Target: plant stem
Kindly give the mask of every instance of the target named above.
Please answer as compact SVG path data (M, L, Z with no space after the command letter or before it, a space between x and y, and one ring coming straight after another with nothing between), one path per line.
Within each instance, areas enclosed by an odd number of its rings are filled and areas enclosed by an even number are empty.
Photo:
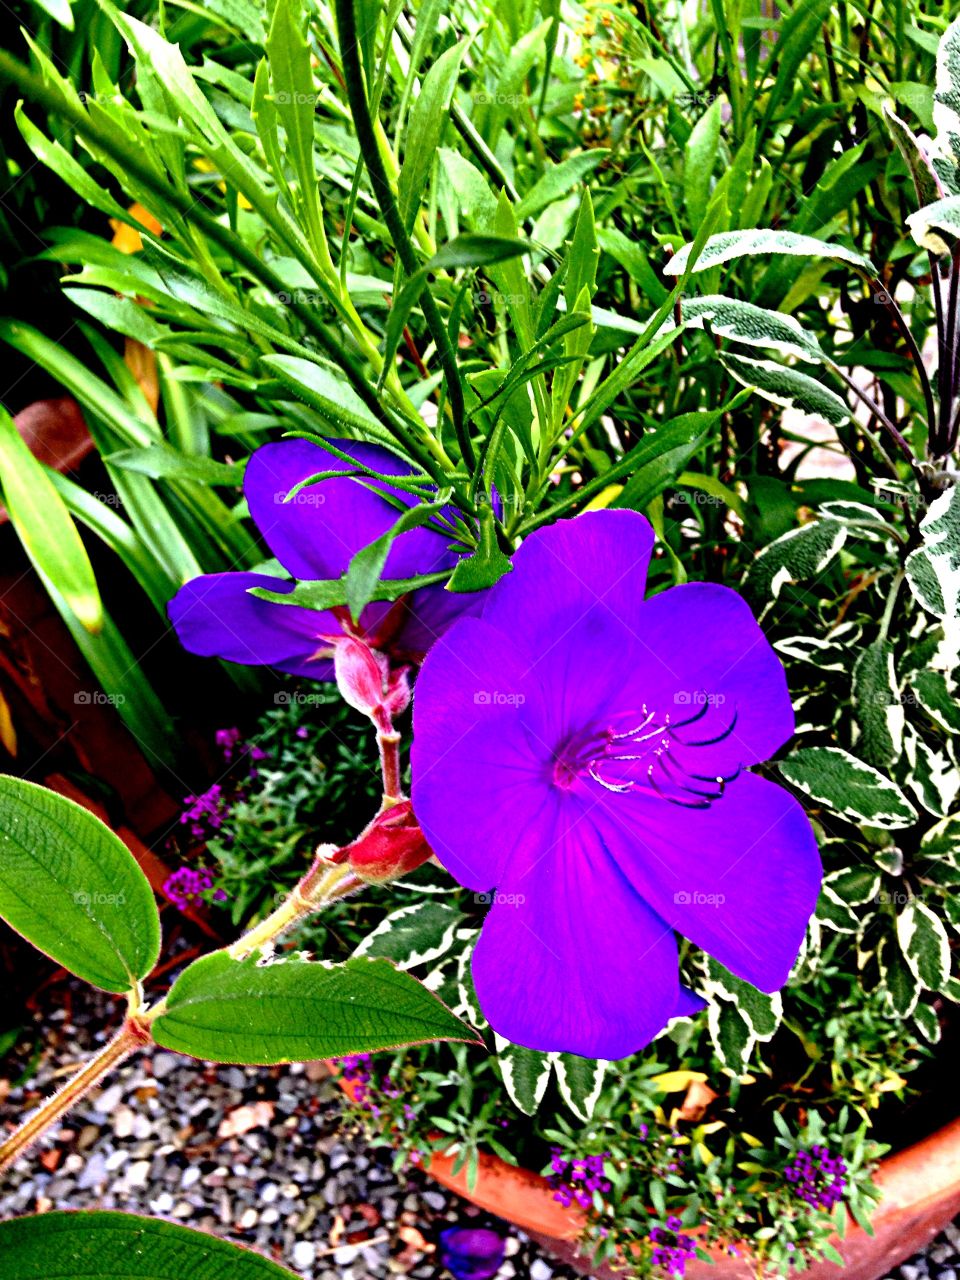
M130 1055L150 1042L149 1031L138 1018L128 1016L118 1034L110 1041L56 1093L34 1111L0 1147L0 1174L4 1173L8 1167L110 1072L116 1066Z
M905 577L905 570L901 568L896 572L886 601L878 638L881 642L886 640L892 620L895 606L901 585Z
M937 430L937 413L932 389L921 352L900 307L881 279L874 278L869 282L876 295L886 300L885 305L891 308L895 323L906 343L912 360L917 370L923 392L928 422L928 436L933 437Z
M361 64L353 0L336 0L335 7L342 66L348 99L361 153L368 171L375 196L405 272L410 277L419 269L418 259L399 212L383 162L369 109ZM443 368L454 428L464 461L472 470L475 460L473 448L465 423L465 407L458 363L451 340L432 294L428 287L421 297L421 307Z
M916 460L908 443L899 430L880 408L873 399L869 396L833 361L828 359L828 364L847 387L870 411L873 416L880 422L913 469L916 465Z
M241 959L257 950L262 950L299 921L336 899L352 892L360 882L353 876L348 864L332 861L338 851L334 847L321 846L310 868L288 896L276 909L246 932L225 950L232 959Z

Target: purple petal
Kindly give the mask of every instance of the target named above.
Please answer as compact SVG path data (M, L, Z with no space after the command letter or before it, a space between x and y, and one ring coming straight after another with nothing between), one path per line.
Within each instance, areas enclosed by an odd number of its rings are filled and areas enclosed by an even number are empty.
M589 1058L618 1059L640 1050L662 1030L675 1012L680 997L675 935L625 880L613 859L601 848L587 820L577 821L565 806L558 806L552 831L545 830L543 822L527 827L525 857L511 861L509 880L499 888L472 956L472 973L480 1007L495 1031L513 1042L540 1051L563 1051ZM524 873L514 874L519 862L527 863Z
M744 774L706 809L683 809L639 788L623 794L604 793L588 815L625 876L659 916L741 978L767 992L782 988L795 961L818 896L822 871L817 845L804 810L784 789L753 774Z
M249 594L249 588L260 587L287 594L294 584L267 575L244 572L204 575L187 582L168 604L168 615L184 648L200 656L217 657L244 665L269 665L285 671L322 680L333 680L333 663L316 656L324 647L321 635L340 632L340 623L333 614L264 601Z
M436 642L460 617L481 615L487 592L461 593L447 591L441 583L435 586L420 589L405 598L403 620L394 646L410 655L413 660L420 661Z
M390 493L408 507L415 500L388 485L346 477L328 479L308 486L287 502L287 496L297 484L317 473L348 467L321 446L305 440L291 439L263 446L253 454L246 468L244 487L250 513L271 550L287 571L300 580L333 579L343 576L353 555L392 527L402 513L379 493ZM400 535L391 547L382 577L405 578L454 566L456 555L448 549L449 539L439 532L421 527ZM360 463L387 475L411 475L406 463L381 447L350 440L332 442Z
M414 704L414 734L412 750L413 806L419 823L439 860L463 886L483 892L496 883L510 854L532 828L551 795L541 781L542 767L524 730L522 717L523 675L508 638L481 620L465 617L430 650L418 679Z
M542 640L553 644L573 620L592 614L604 620L615 619L627 634L636 635L654 537L650 523L636 512L604 510L558 522L529 536L513 556L513 570L502 578L490 592L484 615L491 624L516 637L527 637L536 649Z
M728 737L710 748L711 769L705 767L699 750L686 753L676 740L671 750L679 763L698 773L730 774L739 767L767 760L793 734L795 722L783 665L765 637L746 602L734 590L715 584L689 584L668 589L642 605L638 630L647 704L662 714L668 712L673 725L703 713L677 735L692 743L717 736L733 725Z
M678 1001L673 1011L672 1017L691 1017L705 1009L707 1005L706 1000L687 988L681 985L679 989Z

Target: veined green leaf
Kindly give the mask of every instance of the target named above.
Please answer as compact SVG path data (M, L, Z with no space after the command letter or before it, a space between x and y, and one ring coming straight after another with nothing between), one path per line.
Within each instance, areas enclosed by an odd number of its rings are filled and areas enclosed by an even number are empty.
M94 1276L101 1280L200 1280L273 1280L294 1280L293 1273L253 1251L204 1232L154 1218L112 1211L74 1211L70 1210L19 1218L0 1223L0 1253L3 1257L6 1280L89 1280Z
M516 1045L495 1034L498 1062L506 1091L518 1109L527 1115L535 1114L544 1096L552 1071L552 1059L550 1055Z
M796 751L777 765L784 777L815 800L856 822L872 827L897 828L911 825L917 818L916 811L894 782L869 765L837 747L812 747Z
M471 39L466 38L447 50L433 63L422 82L419 94L411 110L407 128L404 156L398 181L399 210L404 226L410 231L420 206L448 116L463 57Z
M160 942L159 919L150 884L126 846L95 815L71 800L35 784L0 773L0 916L34 945L76 975L106 991L121 993L134 989L156 964Z
M750 303L717 295L683 299L682 317L684 328L703 328L708 321L711 330L719 337L746 345L777 350L784 355L793 355L817 364L823 360L823 352L815 335L804 330L793 316L763 308Z
M424 986L383 959L352 958L339 966L313 962L296 953L262 961L253 956L238 961L222 951L195 960L181 975L168 994L165 1011L153 1021L153 1034L159 1045L204 1059L260 1065L324 1058L440 1040L477 1041L471 1032Z
M743 385L752 387L767 399L783 407L796 409L822 418L832 425L841 425L849 419L850 413L845 401L837 394L809 375L773 361L751 359L726 352L721 355L721 360L730 373Z

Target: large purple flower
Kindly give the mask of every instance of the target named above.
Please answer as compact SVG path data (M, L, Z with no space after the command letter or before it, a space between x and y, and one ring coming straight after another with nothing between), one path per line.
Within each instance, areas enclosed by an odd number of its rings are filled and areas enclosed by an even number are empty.
M419 677L414 709L413 802L418 821L439 859L460 883L479 893L497 889L473 957L473 976L481 1007L496 1032L521 1045L614 1060L642 1048L678 1012L691 1010L690 995L679 986L676 930L747 981L769 992L784 985L818 895L822 867L804 810L780 787L745 770L770 756L793 732L794 719L782 666L740 595L710 583L679 586L644 600L645 575L653 544L651 525L635 512L588 513L529 536L514 556L514 568L489 593L481 618L461 619L432 650Z
M369 645L400 661L419 661L439 634L464 612L480 611L482 596L447 593L441 585L420 589L394 603L371 603L362 612L355 629L345 608L322 611L264 601L248 593L255 586L288 593L294 584L267 575L250 572L229 572L201 576L186 583L168 605L169 616L183 645L192 652L250 665L268 665L296 674L332 681L334 675L329 638L347 633L360 635ZM244 489L251 516L278 562L297 580L331 580L343 576L353 555L385 532L399 519L396 501L413 506L415 499L386 483L345 477L329 478L307 487L288 500L292 488L313 475L342 466L323 446L293 439L261 446L251 457L245 472ZM404 579L452 568L458 559L450 538L432 527L408 529L393 541L382 577ZM408 476L410 468L381 446L336 439L330 442L370 469L385 475Z

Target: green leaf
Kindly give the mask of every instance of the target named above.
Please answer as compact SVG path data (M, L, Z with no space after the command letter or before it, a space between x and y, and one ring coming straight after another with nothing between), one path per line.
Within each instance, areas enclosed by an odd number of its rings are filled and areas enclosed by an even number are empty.
M742 257L771 253L802 256L812 258L826 258L849 263L875 274L874 268L868 259L855 251L808 236L782 230L757 228L747 230L726 232L711 236L696 261L692 272L697 273ZM683 275L692 246L687 244L664 266L664 274L668 276Z
M87 809L41 786L2 774L0 778L0 915L27 940L77 976L106 991L124 993L131 990L153 969L160 951L159 919L151 888L136 861L123 842Z
M682 305L682 320L685 328L702 328L708 320L712 332L721 338L756 347L774 349L784 355L793 355L818 364L823 360L823 352L815 335L806 332L793 316L769 310L750 303L717 295L709 295L685 299Z
M312 962L295 953L259 960L254 956L239 961L219 951L194 962L179 977L168 995L165 1011L153 1021L154 1039L162 1046L203 1059L257 1065L310 1060L441 1040L476 1041L470 1031L428 989L384 959L353 958L338 966Z
M879 871L865 866L840 869L831 873L824 878L824 886L828 888L848 905L860 905L873 901L879 889L880 881Z
M589 1059L566 1053L552 1054L560 1094L568 1106L580 1120L586 1122L591 1119L600 1096L609 1063L603 1060Z
M456 939L457 930L464 918L457 908L447 903L428 899L389 913L363 940L354 952L354 956L383 957L394 962L400 970L406 970L435 960L447 953Z
M820 417L835 426L844 424L850 417L849 409L841 397L820 382L808 375L773 361L751 359L726 352L721 355L722 363L734 377L744 385L755 388L765 398L782 407L792 408Z
M907 905L897 918L897 937L905 960L916 977L929 990L937 992L950 975L950 947L947 932L939 918L924 903L914 900Z
M272 373L299 399L319 412L325 420L337 429L345 428L354 434L382 443L393 444L393 440L341 374L331 366L288 355L268 355L261 358L261 364Z
M691 131L684 150L683 176L684 182L684 200L688 224L694 227L699 226L703 219L709 198L711 180L719 152L721 125L722 98L716 96L707 110L696 123Z
M708 1004L708 1027L714 1048L724 1067L735 1075L741 1074L746 1066L755 1042L749 1023L744 1014L733 1004L724 999Z
M104 460L117 467L156 479L170 478L186 480L205 485L222 485L237 486L241 484L245 462L223 463L209 457L182 453L168 445L157 444L139 448L119 451L108 455Z
M960 734L960 711L955 690L950 686L943 672L929 668L919 672L910 679L911 688L920 704L933 720L952 735Z
M423 200L435 156L440 143L458 78L463 57L470 42L468 37L448 49L433 63L423 80L420 91L411 111L407 128L403 162L398 181L399 210L405 228L409 231Z
M292 1280L293 1273L253 1251L201 1231L152 1218L112 1211L57 1211L0 1222L0 1243L4 1280L89 1280L182 1280L225 1280Z
M550 165L539 179L521 199L515 210L517 220L522 221L534 216L554 201L566 195L610 154L609 149L596 148L567 158L558 163Z
M480 530L480 545L473 554L460 560L455 567L447 586L448 590L460 593L469 593L485 589L493 585L508 572L512 570L512 561L500 548L497 538L493 513L490 507L485 507L481 513Z
M933 500L919 527L924 543L908 556L905 565L908 582L915 596L924 609L944 620L948 643L955 658L960 647L960 487L954 486Z
M941 1029L939 1019L935 1010L929 1004L918 1004L914 1012L914 1020L924 1038L931 1044L939 1043L941 1036Z
M38 571L53 584L84 628L95 635L103 626L102 604L91 564L73 520L43 465L34 457L7 411L0 407L0 481L10 519L31 562Z
M877 640L861 652L854 665L852 683L852 700L860 731L858 747L866 762L879 767L892 764L902 752L905 717L895 670L893 645L887 640Z
M882 109L883 116L890 132L901 153L913 179L919 205L924 206L933 203L943 194L934 168L912 130L895 112L891 103L885 102Z
M955 19L947 29L940 41L937 52L933 115L936 137L931 158L934 169L947 192L956 195L960 194L960 19Z
M764 993L749 983L738 978L712 957L707 958L708 983L702 994L712 999L726 999L736 1005L740 1013L746 1020L754 1037L763 1041L771 1039L779 1027L783 1014L780 992Z
M924 206L907 217L906 222L913 239L920 247L940 256L950 254L960 238L960 195L951 195Z
M776 599L785 584L817 579L838 554L846 539L847 531L838 521L818 520L789 531L762 549L749 568L744 580L744 592L751 598L758 601Z
M910 725L904 739L904 753L910 765L910 773L906 781L924 807L937 817L943 817L952 811L960 788L960 772L944 752L934 751Z
M345 579L346 601L355 622L366 605L371 601L394 540L406 531L423 526L449 503L450 495L449 490L438 495L436 500L428 503L422 502L407 508L386 532L354 554L349 563Z
M892 1009L897 1017L904 1018L914 1011L922 989L914 974L905 961L893 938L884 937L878 946L877 955L885 993Z
M812 747L796 751L777 766L784 777L815 800L856 822L874 827L898 828L910 825L917 819L916 811L896 784L873 768L838 747Z
M265 588L255 588L250 590L249 594L272 603L323 610L327 610L347 604L347 594L346 577L340 579L297 582L293 591L285 593L275 592ZM448 577L449 571L445 570L434 574L423 575L410 579L381 579L376 583L370 598L374 601L392 601L422 587L444 582Z
M504 1085L514 1104L526 1115L534 1115L538 1109L548 1085L553 1065L551 1055L528 1049L510 1042L495 1034L498 1061Z

